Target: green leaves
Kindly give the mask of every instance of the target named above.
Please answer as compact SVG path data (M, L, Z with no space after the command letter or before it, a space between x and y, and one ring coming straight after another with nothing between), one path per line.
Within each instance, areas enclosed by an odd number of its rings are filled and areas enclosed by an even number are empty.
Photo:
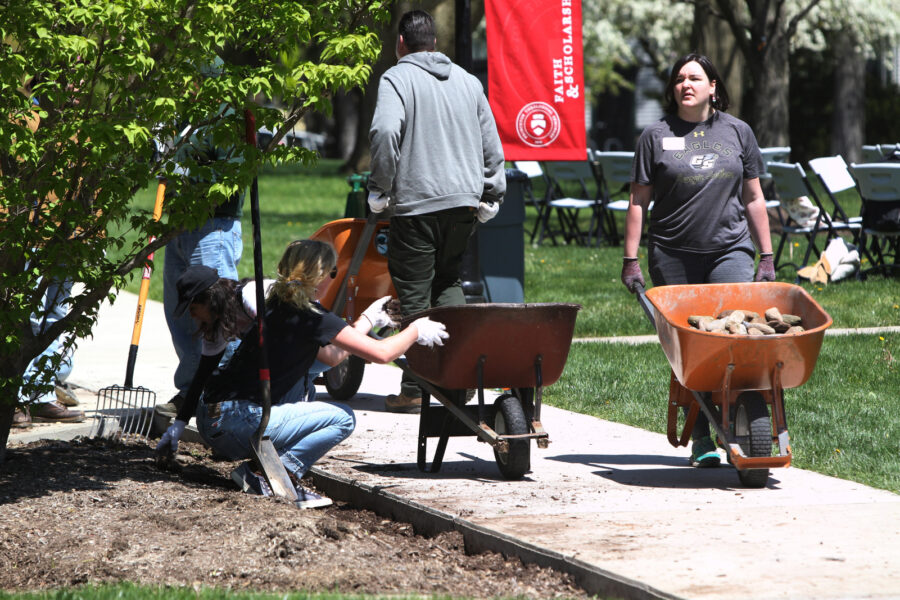
M295 0L18 0L0 4L0 115L0 142L7 153L0 165L0 302L4 307L0 338L17 342L0 346L0 383L0 402L15 402L23 368L58 334L88 330L99 303L127 276L130 264L140 265L151 233L163 238L202 222L218 202L245 189L261 165L311 161L315 155L307 149L273 145L273 151L260 152L246 145L243 110L252 106L258 122L281 137L310 109L328 112L334 91L363 85L378 54L379 40L363 24L383 19L387 11L380 3ZM56 328L36 336L22 324L45 313L42 280L67 278L83 284L80 300ZM148 211L135 214L128 209L133 194L161 176L169 179L166 215L156 224ZM130 225L115 235L105 230L112 223ZM212 157L202 140L207 140L219 153ZM133 245L125 241L126 233L142 241Z

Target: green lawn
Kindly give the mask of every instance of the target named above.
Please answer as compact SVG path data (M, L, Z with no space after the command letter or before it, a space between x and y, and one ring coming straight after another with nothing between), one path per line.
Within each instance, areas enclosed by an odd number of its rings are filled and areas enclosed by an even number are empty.
M785 392L788 422L797 466L900 492L900 416L896 411L900 381L896 357L900 351L898 334L827 336L812 378L805 385ZM550 404L651 430L663 432L669 366L657 344L637 346L599 343L575 343L561 381L547 388L545 399ZM531 246L525 243L525 296L527 302L576 302L582 305L576 325L575 337L604 337L651 334L655 332L633 296L619 283L622 247ZM314 168L293 167L266 171L259 178L264 265L269 275L288 241L310 236L319 226L342 216L350 187L345 176L336 174L337 161L323 161ZM900 281L875 275L865 281L852 280L828 285L801 284L832 317L835 329L900 325ZM241 276L252 276L252 239L248 200L245 207L244 230L245 250L240 269ZM153 190L146 190L137 196L134 205L150 211L153 203ZM151 299L162 299L161 272L151 279ZM526 212L525 232L530 232L536 215L531 205ZM794 271L789 268L779 271L779 280L794 282ZM806 246L792 242L791 250L799 261ZM850 214L859 209L852 197L842 199ZM646 251L641 248L642 265L646 273ZM161 271L163 252L159 252L156 263ZM138 290L137 277L129 289Z

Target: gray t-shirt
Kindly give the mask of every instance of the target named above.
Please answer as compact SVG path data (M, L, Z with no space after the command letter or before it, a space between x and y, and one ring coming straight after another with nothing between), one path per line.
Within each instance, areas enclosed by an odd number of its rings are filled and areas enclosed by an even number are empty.
M763 168L761 154L754 134L746 123L718 110L707 121L691 124L672 114L646 128L639 139L632 170L632 180L640 184L653 186L654 207L650 214L649 241L666 249L702 253L711 253L752 244L742 201L743 180L759 178Z

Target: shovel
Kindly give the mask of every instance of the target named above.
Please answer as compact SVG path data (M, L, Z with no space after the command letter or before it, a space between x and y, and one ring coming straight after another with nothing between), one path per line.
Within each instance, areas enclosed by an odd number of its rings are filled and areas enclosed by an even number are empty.
M150 278L152 271L151 262L155 253L150 253L144 266L132 336L127 362L124 386L109 386L98 391L98 407L96 411L96 418L90 437L100 437L117 439L129 434L136 434L140 437L147 437L152 419L152 413L156 404L156 394L145 387L133 387L133 377L142 325L149 289ZM161 217L166 186L166 180L159 179L153 215L153 219L158 222ZM153 242L155 237L151 236L149 242Z
M251 211L253 232L254 266L254 276L256 291L257 320L259 339L259 399L263 410L260 423L250 442L252 457L261 470L274 495L296 502L298 498L293 484L272 442L264 433L268 423L271 409L271 386L267 352L265 342L265 305L263 285L258 180L255 175L251 185ZM244 112L247 142L256 147L256 135L255 118L248 108Z

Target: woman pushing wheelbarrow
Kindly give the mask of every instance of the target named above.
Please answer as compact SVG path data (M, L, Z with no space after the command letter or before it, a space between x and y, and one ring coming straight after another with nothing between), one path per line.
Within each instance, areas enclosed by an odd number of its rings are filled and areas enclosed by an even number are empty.
M630 205L627 213L622 281L634 293L636 283L645 286L637 256L646 210L653 201L648 230L649 272L654 285L725 283L775 280L767 212L759 178L763 170L761 155L754 134L747 124L727 114L729 95L719 73L707 57L689 53L674 64L665 91L667 116L644 130L638 143L633 164ZM691 462L696 467L718 467L720 459L710 435L706 417L701 413L693 424ZM753 272L755 251L753 240L759 245L760 258L755 277Z
M753 132L746 123L727 114L729 96L721 76L708 58L699 54L687 54L675 63L665 90L667 116L645 130L639 140L633 164L630 204L627 214L622 279L629 291L635 292L644 287L644 279L638 261L638 248L648 207L652 204L648 232L648 258L650 275L654 285L772 282L775 276L767 213L759 177L763 170L761 154ZM691 464L696 467L714 467L720 465L720 457L709 430L709 422L705 411L695 412L691 434ZM754 275L755 240L761 257ZM684 385L680 383L673 377L673 385Z

